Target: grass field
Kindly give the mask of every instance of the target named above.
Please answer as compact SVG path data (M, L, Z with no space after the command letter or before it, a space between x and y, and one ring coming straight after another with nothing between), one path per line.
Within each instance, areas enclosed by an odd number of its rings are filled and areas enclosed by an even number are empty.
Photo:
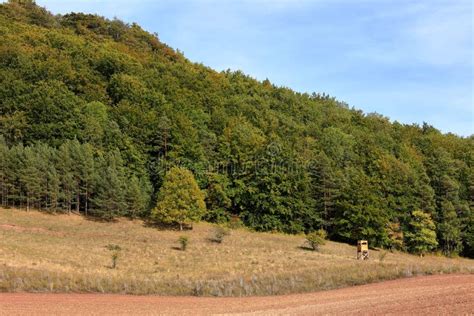
M304 250L304 236L249 232L244 229L233 230L220 245L211 241L214 226L204 223L194 226L193 231L163 231L144 225L143 221L122 219L113 223L94 222L75 215L51 215L38 212L0 209L0 291L7 292L29 291L36 292L99 292L141 294L233 296L284 294L328 289L416 275L444 273L474 273L474 260L458 258L454 259L434 256L419 257L406 254L371 250L371 259L365 262L355 260L355 247L345 244L329 242L318 252ZM119 256L116 269L111 268L111 252L105 248L110 244L119 245L122 249ZM182 235L190 237L187 251L179 250L178 238Z

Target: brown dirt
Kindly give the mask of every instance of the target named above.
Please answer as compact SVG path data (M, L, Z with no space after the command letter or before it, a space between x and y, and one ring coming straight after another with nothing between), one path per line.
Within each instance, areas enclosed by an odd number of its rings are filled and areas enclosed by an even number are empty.
M74 315L148 315L163 314L194 315L227 314L279 315L350 314L413 314L417 315L442 314L468 314L474 312L474 275L438 275L409 278L321 292L280 296L235 298L183 297L111 295L105 294L52 294L8 293L0 294L0 315L57 315L61 314Z

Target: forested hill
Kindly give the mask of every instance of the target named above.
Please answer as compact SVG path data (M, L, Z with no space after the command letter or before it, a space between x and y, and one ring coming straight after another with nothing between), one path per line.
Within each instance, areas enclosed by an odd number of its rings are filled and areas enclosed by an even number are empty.
M14 0L0 6L0 196L3 206L32 207L51 211L70 210L111 219L117 216L148 216L153 206L164 175L170 166L181 165L192 171L201 189L205 191L207 210L204 219L210 221L225 221L237 216L248 226L258 230L295 233L324 228L332 239L346 241L367 238L372 245L397 247L410 250L416 238L430 239L431 216L436 236L433 246L447 253L474 254L474 176L473 167L474 137L463 138L450 134L444 135L431 126L403 125L376 114L365 114L323 94L301 94L286 88L277 87L267 80L260 82L238 71L217 72L200 64L193 63L136 25L80 13L53 15L29 1ZM417 225L425 225L429 233L414 236Z

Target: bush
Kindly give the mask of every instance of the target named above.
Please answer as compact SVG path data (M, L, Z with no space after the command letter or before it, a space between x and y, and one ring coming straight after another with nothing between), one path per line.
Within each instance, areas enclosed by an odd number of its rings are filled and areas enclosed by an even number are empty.
M224 238L225 237L229 235L230 235L230 231L228 228L221 226L216 226L213 231L213 235L211 238L212 241L218 243L222 243Z
M319 250L319 246L324 245L327 235L326 231L322 229L321 229L311 233L306 236L306 240L309 246L312 250L317 251Z
M188 245L189 239L187 236L180 236L178 240L178 241L180 244L181 250L184 251L186 250Z
M118 258L121 250L122 250L120 246L118 245L112 244L108 244L106 247L107 250L111 251L111 259L112 261L111 268L114 269L116 268Z

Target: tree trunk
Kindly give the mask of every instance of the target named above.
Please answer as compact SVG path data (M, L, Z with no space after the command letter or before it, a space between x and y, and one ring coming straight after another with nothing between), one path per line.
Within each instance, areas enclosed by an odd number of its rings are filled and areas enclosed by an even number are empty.
M87 218L88 214L88 191L86 188L85 199L85 215Z
M80 194L78 191L76 198L76 211L79 215L80 211Z

